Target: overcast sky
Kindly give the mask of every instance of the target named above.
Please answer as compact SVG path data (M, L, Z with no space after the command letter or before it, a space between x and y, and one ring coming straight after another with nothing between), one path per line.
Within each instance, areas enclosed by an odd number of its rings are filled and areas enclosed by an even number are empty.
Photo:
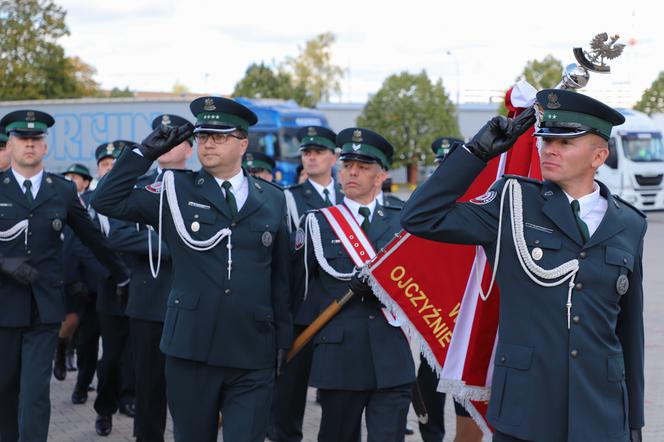
M660 8L645 0L592 2L588 1L456 1L452 2L415 0L390 1L334 0L324 2L313 0L234 1L224 0L55 0L68 11L67 22L72 35L62 40L68 55L77 55L97 69L97 79L104 88L118 87L146 91L170 91L177 81L194 92L229 94L251 62L279 62L287 56L295 56L305 41L322 32L331 31L338 37L333 49L334 62L346 70L341 95L333 97L334 102L362 102L379 89L386 76L404 71L416 73L424 69L434 81L441 78L452 99L456 100L458 89L461 102L486 102L511 85L527 61L551 54L566 64L574 62L572 46L588 47L589 40L599 32L618 33L628 46L623 56L612 62L612 73L608 75L592 74L586 93L614 105L632 105L664 68L664 30Z

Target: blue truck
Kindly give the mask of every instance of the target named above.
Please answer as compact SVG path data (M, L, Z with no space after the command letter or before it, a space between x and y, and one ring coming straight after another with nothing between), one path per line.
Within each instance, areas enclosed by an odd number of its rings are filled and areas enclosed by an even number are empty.
M49 133L47 139L49 149L45 162L46 169L56 173L64 170L72 163L84 163L95 175L96 165L93 152L98 145L117 139L140 141L150 132L150 122L161 113L174 113L193 120L188 104L194 97L169 96L164 98L122 98L45 100L0 102L0 116L18 109L35 109L47 112L54 116L56 123ZM237 100L253 110L258 116L258 124L251 128L249 151L262 151L276 159L275 181L282 185L291 184L295 179L295 170L299 161L298 145L295 135L300 127L310 125L330 126L322 111L300 107L293 101L238 98ZM187 166L193 169L200 167L194 154Z

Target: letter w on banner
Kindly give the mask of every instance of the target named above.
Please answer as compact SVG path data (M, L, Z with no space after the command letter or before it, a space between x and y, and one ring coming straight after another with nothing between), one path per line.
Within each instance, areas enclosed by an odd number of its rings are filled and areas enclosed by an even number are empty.
M418 238L402 231L368 266L373 291L401 323L406 333L418 342L422 353L441 378L438 390L450 393L464 405L486 435L490 435L492 431L485 418L489 401L494 352L497 336L499 299L497 285L485 302L479 296L479 280L486 292L491 276L491 270L483 250L479 247L441 243ZM459 202L467 201L485 194L492 184L504 174L510 174L540 178L539 157L532 128L521 136L508 152L490 162ZM511 118L533 103L536 91L525 82L516 85L507 92L506 102Z

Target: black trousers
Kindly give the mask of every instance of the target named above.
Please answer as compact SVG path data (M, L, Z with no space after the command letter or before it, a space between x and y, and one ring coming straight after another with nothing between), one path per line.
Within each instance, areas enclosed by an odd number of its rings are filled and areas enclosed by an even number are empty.
M0 347L2 354L0 361L0 442L17 442L20 437L21 442L47 442L50 417L50 384L53 356L55 351L60 324L41 324L37 323L28 327L0 327Z
M97 368L98 381L97 396L94 405L94 409L98 414L107 416L115 413L118 409L122 385L122 357L128 342L129 332L129 323L127 317L99 313L99 320L103 352Z
M278 442L301 442L303 437L302 430L309 376L313 357L313 345L310 341L300 352L296 357L287 364L281 376L276 380L275 395L272 408L274 425ZM298 336L307 326L297 324L294 328L294 336Z
M429 420L426 424L419 423L419 428L423 442L442 442L445 435L444 414L444 405L446 397L445 393L438 392L437 388L439 380L433 369L428 363L424 357L420 356L420 364L417 375L418 382L424 403L426 407Z
M136 386L135 399L134 435L142 442L163 442L167 415L165 368L165 358L159 347L163 326L162 322L148 321L130 318L130 338L134 357Z
M94 377L97 367L97 363L99 351L99 339L100 335L98 318L93 297L91 302L81 307L80 322L76 337L75 345L77 356L77 369L78 367L77 379L75 388L80 391L87 391Z
M212 366L205 363L166 356L166 372L168 404L173 418L175 442L217 442L217 427L219 411L223 416L223 440L233 442L263 442L266 434L273 391L275 372L274 368L252 370Z
M400 386L384 389L365 391L327 390L319 389L322 409L322 415L318 437L318 442L356 442L360 440L361 424L362 413L365 413L368 436L367 442L403 442L405 438L405 430L408 411L411 399L411 383Z

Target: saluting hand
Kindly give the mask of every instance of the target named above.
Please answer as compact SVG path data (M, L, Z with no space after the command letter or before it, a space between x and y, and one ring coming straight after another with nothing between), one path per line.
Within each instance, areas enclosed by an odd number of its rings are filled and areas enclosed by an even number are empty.
M468 143L466 143L466 147L478 157L486 162L508 150L516 141L535 121L535 112L534 108L530 107L513 119L502 116L497 116L488 121Z
M194 127L191 123L187 123L181 126L168 126L160 125L151 133L146 137L138 147L140 151L146 159L153 161L162 155L166 153L192 136Z

